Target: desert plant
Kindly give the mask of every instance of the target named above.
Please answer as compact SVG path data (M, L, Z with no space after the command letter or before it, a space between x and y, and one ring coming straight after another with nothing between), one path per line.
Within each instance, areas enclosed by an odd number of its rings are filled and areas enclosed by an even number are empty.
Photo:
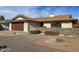
M45 31L45 33L44 31L45 35L58 35L60 33L57 31Z
M39 30L32 30L34 31L29 31L30 34L40 34L42 32Z
M58 38L57 37L56 42L64 42L64 39L62 38Z

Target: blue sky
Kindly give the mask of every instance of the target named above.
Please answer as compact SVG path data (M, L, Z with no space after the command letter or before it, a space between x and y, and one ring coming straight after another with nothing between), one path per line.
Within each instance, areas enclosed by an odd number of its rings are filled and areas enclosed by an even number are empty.
M0 6L0 15L6 16L4 17L7 19L11 19L17 15L20 14L22 14L33 18L38 17L45 17L51 15L73 15L74 18L79 18L79 6Z

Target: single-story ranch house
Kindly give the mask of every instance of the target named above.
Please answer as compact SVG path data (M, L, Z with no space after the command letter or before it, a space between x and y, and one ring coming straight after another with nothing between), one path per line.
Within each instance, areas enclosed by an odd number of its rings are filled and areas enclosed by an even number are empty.
M52 16L47 17L35 18L31 18L23 15L19 15L15 17L11 20L11 21L9 25L9 30L12 31L12 30L19 31L23 31L28 32L30 30L34 29L38 27L43 27L50 28L54 27L61 28L73 28L73 25L77 23L78 21L78 19L74 19L71 15L66 15Z

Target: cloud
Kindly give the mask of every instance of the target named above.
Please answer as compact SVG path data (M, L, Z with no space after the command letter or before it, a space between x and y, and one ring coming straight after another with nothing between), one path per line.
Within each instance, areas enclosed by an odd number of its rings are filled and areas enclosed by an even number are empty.
M48 16L50 12L49 10L51 9L43 7L42 7L38 6L40 7L25 7L27 8L23 11L25 15L35 18L35 17L39 17Z
M26 8L26 9L24 14L28 15L32 17L45 17L51 15L58 15L67 14L67 10L68 12L67 8L63 7L30 7Z
M47 7L43 9L42 9L40 13L40 16L45 17L43 16L55 15L59 15L68 14L72 14L68 12L70 11L65 7ZM72 11L72 10L71 9L71 11Z
M24 9L22 13L26 15L27 16L33 17L37 17L41 15L40 14L39 10L40 12L39 7L36 7L30 6L28 7L27 7Z
M2 15L7 19L12 19L17 13L18 15L18 12L11 10L4 9L0 9L0 15Z
M0 10L0 13L5 13L12 14L16 13L16 11L8 10Z
M66 8L64 7L46 7L34 6L35 7L31 6L27 6L29 7L15 7L11 8L13 7L6 9L0 9L0 14L4 14L11 15L9 17L13 15L23 14L27 16L35 18L36 17L44 17L48 16L52 14L55 15L62 14L66 13L64 14L68 13L66 12Z
M25 15L33 18L38 17L46 17L50 15L58 15L69 14L76 15L77 18L79 16L78 12L79 14L79 8L78 10L79 7L68 7L62 6L64 7L59 6L61 7L53 6L15 6L17 7L13 6L15 7L3 7L5 8L1 7L0 8L0 15L5 15L6 18L11 18L19 14L24 14Z

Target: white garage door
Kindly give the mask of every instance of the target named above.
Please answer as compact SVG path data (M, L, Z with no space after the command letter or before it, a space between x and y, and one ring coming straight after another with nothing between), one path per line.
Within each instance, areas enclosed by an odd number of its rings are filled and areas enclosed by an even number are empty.
M72 23L61 23L61 28L72 28Z

